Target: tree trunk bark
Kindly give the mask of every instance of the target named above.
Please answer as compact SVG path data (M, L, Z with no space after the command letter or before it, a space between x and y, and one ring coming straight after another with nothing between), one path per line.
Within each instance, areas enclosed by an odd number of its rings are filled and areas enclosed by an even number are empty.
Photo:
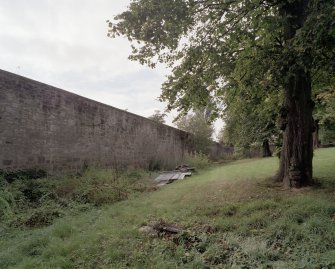
M283 143L280 161L280 167L275 180L283 182L286 187L300 187L312 184L312 168L313 146L312 131L313 133L313 121L312 117L313 103L311 99L311 80L308 68L302 64L297 54L293 45L293 41L297 30L303 26L306 16L308 0L298 0L296 1L288 1L282 8L282 13L284 21L284 37L288 51L288 55L287 64L284 68L284 76L286 80L284 88L284 103L281 112L281 128L283 131Z
M292 83L285 90L284 108L286 111L286 118L285 127L283 135L283 145L281 157L281 174L284 185L290 187L299 187L309 185L312 183L312 170L313 142L312 135L313 129L312 110L313 108L311 100L311 85L309 75L304 73L302 70L292 79Z
M272 152L271 152L269 143L268 139L264 139L263 143L262 144L262 151L263 149L262 156L265 157L270 157L272 156Z

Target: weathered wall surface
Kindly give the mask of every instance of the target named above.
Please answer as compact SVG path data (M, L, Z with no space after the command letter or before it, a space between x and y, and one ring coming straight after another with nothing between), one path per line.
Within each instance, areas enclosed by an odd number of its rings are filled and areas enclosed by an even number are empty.
M234 148L230 146L226 146L220 143L214 142L213 142L210 147L210 155L209 153L210 158L214 160L221 159L229 159L233 158L234 152Z
M193 148L189 141L189 134L179 130L115 108L65 91L51 86L0 70L0 169L7 170L13 170L39 168L51 172L56 172L81 169L86 165L99 165L103 166L126 165L146 167L150 164L161 163L166 166L171 166L180 162L182 157Z

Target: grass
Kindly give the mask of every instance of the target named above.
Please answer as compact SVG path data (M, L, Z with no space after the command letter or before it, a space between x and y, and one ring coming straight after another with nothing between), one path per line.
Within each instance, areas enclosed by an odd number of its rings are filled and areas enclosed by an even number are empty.
M111 204L128 198L128 196L147 191L154 187L149 172L138 170L123 170L90 168L79 174L62 176L62 177L36 177L34 171L29 172L9 173L2 172L0 175L0 235L5 231L13 227L23 227L38 228L52 224L55 219L68 215L72 215L86 210L106 204Z
M174 183L157 191L148 193L137 193L129 196L127 200L111 204L104 204L73 215L67 215L54 221L52 225L39 228L12 228L3 233L0 242L0 268L149 268L335 268L335 148L316 150L314 164L314 174L319 183L318 187L312 187L295 190L284 189L280 186L272 184L269 179L274 173L278 164L276 158L249 160L241 160L212 168L186 180ZM154 237L138 232L141 226L157 220L175 224L185 231L179 235Z

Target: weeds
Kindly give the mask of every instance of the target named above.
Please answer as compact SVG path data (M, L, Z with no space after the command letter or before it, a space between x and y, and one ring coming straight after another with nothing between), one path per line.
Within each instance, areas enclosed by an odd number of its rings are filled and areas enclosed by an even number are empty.
M187 164L188 165L192 167L195 167L195 169L199 170L207 168L211 165L209 158L206 154L200 153L192 153L194 154L189 154L185 157L185 161Z
M82 175L72 176L66 176L58 178L35 178L36 174L32 176L28 173L21 172L17 175L11 173L9 179L5 175L0 176L0 227L17 227L24 226L33 228L47 226L53 223L55 219L77 212L87 209L93 206L99 206L112 203L126 199L133 193L147 191L151 185L148 179L149 175L147 172L135 170L116 171L112 169L91 169L86 170Z
M31 205L43 201L56 201L65 212L65 216L54 220L50 226L28 229L22 226L2 235L0 247L0 268L145 268L316 268L335 269L335 204L333 184L335 171L334 149L316 151L314 171L320 182L320 187L295 190L287 190L264 183L277 169L277 159L243 160L212 168L198 174L187 180L180 181L154 192L137 195L119 203L97 207L100 201L106 201L104 190L99 194L103 199L88 195L88 191L78 192L77 187L87 191L88 186L97 189L101 186L114 186L114 181L110 181L104 172L88 171L80 177L67 178L66 182L59 179L53 192L39 184L40 178L35 183L40 192L30 195ZM174 235L150 236L139 231L143 225L158 220L165 220L160 223L172 223L177 227L182 227L182 231ZM15 212L13 202L23 207L26 201L22 192L26 187L15 181L9 185L6 181L2 189L7 191L6 201L10 209ZM138 173L127 172L125 184L129 194L134 190L142 190L143 186ZM78 208L72 216L68 212L76 206L89 206L81 212ZM119 196L118 192L108 200ZM38 194L39 198L31 198Z

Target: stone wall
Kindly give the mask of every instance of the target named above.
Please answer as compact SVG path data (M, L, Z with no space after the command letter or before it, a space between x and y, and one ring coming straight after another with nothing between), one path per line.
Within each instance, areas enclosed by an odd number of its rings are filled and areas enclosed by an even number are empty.
M4 71L0 71L0 169L11 171L36 168L45 170L50 173L65 171L78 171L87 165L111 166L120 165L130 165L145 168L159 164L164 167L170 167L180 162L184 155L192 149L188 133L179 130L162 124L156 123L146 118L82 97L57 88Z
M234 147L228 146L222 144L217 142L213 142L210 147L210 153L209 155L212 160L225 159L232 159L234 154Z

